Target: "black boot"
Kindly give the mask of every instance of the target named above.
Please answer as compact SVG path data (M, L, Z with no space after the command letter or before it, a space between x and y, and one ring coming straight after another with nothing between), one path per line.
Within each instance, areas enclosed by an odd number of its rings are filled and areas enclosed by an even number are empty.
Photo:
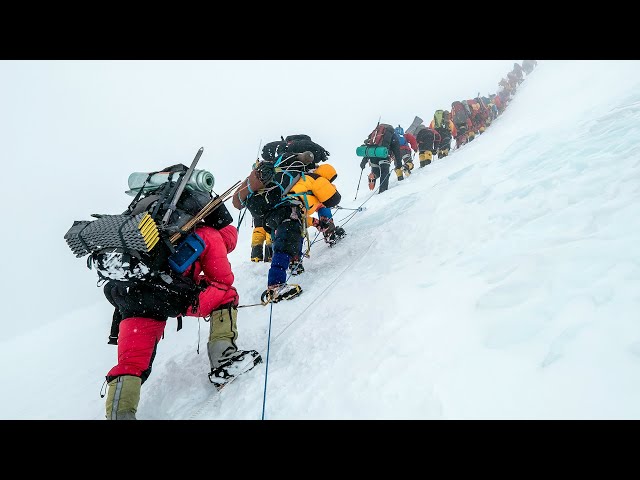
M261 296L261 304L266 305L269 303L277 303L282 300L289 300L300 295L303 291L299 284L281 284L279 285L272 285L265 290Z
M290 267L290 271L292 276L294 276L299 275L305 271L302 261L298 261L296 262L291 262Z
M319 228L323 233L324 238L326 243L332 246L341 238L347 235L342 227L336 227L332 219L334 218L320 217Z
M216 384L217 387L220 388L234 377L235 377L250 370L260 363L262 363L262 356L255 350L238 350L219 364L216 368L212 368L208 375L210 382Z

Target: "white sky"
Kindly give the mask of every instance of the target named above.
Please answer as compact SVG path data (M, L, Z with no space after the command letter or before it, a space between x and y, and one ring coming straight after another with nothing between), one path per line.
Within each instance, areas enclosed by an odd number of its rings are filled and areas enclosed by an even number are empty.
M129 202L125 192L127 175L180 162L188 165L201 145L205 148L199 167L213 171L219 193L246 176L260 144L294 133L306 133L330 151L344 207L367 206L344 226L349 235L333 249L316 242L298 280L305 291L299 298L273 306L265 419L323 419L640 418L640 295L640 223L640 156L640 61L542 61L521 86L509 109L477 140L398 184L394 179L387 193L372 197L363 178L357 200L353 201L360 172L354 150L382 116L382 121L407 126L416 114L428 121L436 108L448 108L452 101L494 92L514 61L436 62L309 61L113 62L0 62L0 151L6 162L5 191L9 191L2 250L5 254L2 299L5 309L0 360L5 367L3 386L21 394L2 394L0 419L102 419L105 401L98 396L106 373L116 362L116 346L107 345L112 310L95 283L98 276L72 255L62 237L74 220L88 219L90 213L120 213ZM188 317L179 333L170 319L149 379L143 386L138 419L260 419L263 406L265 363L216 394L207 380L207 323ZM230 255L242 304L255 303L266 286L267 265L249 262L250 219L241 226L238 248ZM239 310L239 348L257 348L266 360L270 307L250 307ZM335 216L339 225L350 212L340 211ZM370 93L382 87L388 90L376 99Z

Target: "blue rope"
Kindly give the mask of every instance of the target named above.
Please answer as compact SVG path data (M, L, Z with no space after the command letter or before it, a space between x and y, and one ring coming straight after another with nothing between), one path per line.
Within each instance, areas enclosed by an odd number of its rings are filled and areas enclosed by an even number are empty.
M265 408L267 388L268 365L269 361L270 343L271 328L272 320L273 303L270 303L270 314L268 334L268 339L267 350L265 370L265 379L263 399L262 416L261 420L264 420L265 414Z
M273 306L273 302L270 302L270 313L268 333L267 352L265 364L265 380L263 397L262 418L260 419L264 420L267 388L268 368L270 348L270 341L272 320ZM292 274L290 271L284 283L288 282L288 281ZM309 247L315 243L315 239L319 236L320 232L318 232L314 240ZM302 262L302 256L298 263Z

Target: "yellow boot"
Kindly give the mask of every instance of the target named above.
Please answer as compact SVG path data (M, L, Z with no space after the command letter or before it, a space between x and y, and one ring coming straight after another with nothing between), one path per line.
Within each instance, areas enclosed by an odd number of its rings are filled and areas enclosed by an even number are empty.
M255 227L252 234L251 245L251 262L259 262L263 261L263 244L268 239L268 235L263 227Z
M397 176L398 180L398 181L402 181L404 179L403 170L402 168L397 168L394 170Z
M409 177L411 173L411 171L414 167L413 163L410 161L406 161L403 167L405 177Z
M430 164L432 160L432 153L430 150L419 152L420 168L422 168Z

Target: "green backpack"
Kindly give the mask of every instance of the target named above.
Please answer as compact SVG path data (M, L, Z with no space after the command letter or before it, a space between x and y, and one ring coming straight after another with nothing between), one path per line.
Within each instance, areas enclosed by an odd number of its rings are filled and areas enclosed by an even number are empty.
M444 111L442 110L436 110L434 114L434 126L437 130L443 126L443 117Z

